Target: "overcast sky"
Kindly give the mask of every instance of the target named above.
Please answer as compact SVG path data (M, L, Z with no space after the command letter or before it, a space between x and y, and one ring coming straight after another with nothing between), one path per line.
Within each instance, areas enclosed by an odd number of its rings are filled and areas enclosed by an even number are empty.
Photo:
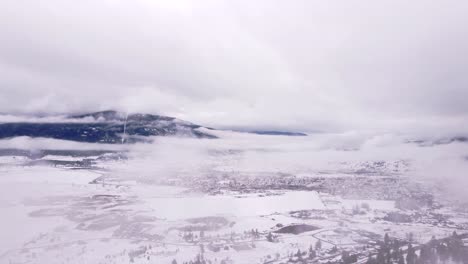
M425 0L383 1L368 0L354 1L260 1L229 1L81 0L2 0L0 6L0 112L56 113L113 109L135 112L139 111L171 115L197 123L217 127L246 127L300 130L391 130L396 131L438 129L468 131L468 28L468 1L429 1Z

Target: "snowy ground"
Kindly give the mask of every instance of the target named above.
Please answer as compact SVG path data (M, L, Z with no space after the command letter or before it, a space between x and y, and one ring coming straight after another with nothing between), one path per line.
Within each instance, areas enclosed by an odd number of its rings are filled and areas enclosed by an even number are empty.
M457 159L468 149L465 145L448 145L431 148L402 145L400 150L383 139L358 143L344 140L346 144L361 147L360 151L337 150L327 137L318 143L308 138L267 137L225 134L220 140L187 140L177 139L157 140L154 145L131 146L125 150L112 147L112 151L128 151L128 159L109 158L93 155L87 157L50 155L39 157L49 163L24 166L34 158L22 156L0 156L0 206L2 213L0 228L0 263L171 263L174 259L181 263L194 259L199 253L214 263L280 263L299 250L306 250L318 240L322 241L324 250L336 246L342 249L356 250L387 233L395 238L406 239L409 233L413 233L415 243L428 241L432 235L443 237L454 231L463 232L468 220L466 213L445 205L438 209L404 212L410 214L430 215L418 222L396 223L383 220L389 212L400 212L393 200L349 199L319 190L269 189L244 192L234 191L212 195L190 187L206 184L228 189L233 180L275 176L307 178L322 177L387 177L414 177L414 181L424 180L422 167L429 166L432 172L427 178L429 187L442 180L433 173L443 169L432 164L435 160L442 164L457 164L458 168L453 177L444 174L445 179L455 180L465 171L465 164ZM432 216L428 213L440 213L449 219L448 224L436 224L423 220ZM301 224L311 229L296 233L274 233L282 228ZM84 159L92 160L90 168L78 167ZM440 196L447 190L456 190L449 184L440 188ZM464 193L455 195L463 203ZM88 149L93 146L88 145L72 147ZM271 242L267 237L271 231L274 238ZM34 147L45 147L34 141ZM248 180L239 184L250 184ZM170 182L171 186L160 184Z

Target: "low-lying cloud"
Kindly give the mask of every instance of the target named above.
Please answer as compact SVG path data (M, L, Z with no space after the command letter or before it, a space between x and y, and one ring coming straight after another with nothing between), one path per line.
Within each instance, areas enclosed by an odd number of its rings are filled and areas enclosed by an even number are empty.
M353 175L353 170L358 170L367 163L383 162L382 175L377 172L375 176L384 176L388 173L396 173L413 181L421 182L432 188L436 188L448 199L457 199L461 201L468 199L465 191L468 186L468 180L465 175L468 170L468 143L454 143L422 147L416 144L404 143L404 137L392 135L373 135L352 133L338 134L319 134L307 137L278 137L226 132L218 132L219 139L212 140L204 139L157 138L152 144L138 144L130 147L130 159L123 164L114 166L114 173L120 177L136 180L150 181L183 175L191 177L214 174L249 175L292 175L314 177L323 177L323 172L327 172L329 176L346 174ZM394 163L407 164L407 168L401 167L395 172Z

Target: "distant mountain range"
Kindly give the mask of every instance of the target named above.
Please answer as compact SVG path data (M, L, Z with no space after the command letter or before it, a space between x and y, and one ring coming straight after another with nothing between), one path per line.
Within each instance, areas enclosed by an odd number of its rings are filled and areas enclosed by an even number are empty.
M249 131L249 133L257 134L262 135L269 135L286 136L307 136L307 134L299 132L292 132L282 131L264 130L256 130L254 131Z
M135 113L126 115L126 113L110 110L97 112L66 116L62 118L53 117L52 120L45 118L11 120L6 122L0 123L0 139L10 138L24 136L35 138L49 138L82 142L115 144L122 143L151 142L151 136L176 136L200 138L216 138L216 136L205 131L213 129L195 124L172 117L159 115ZM263 135L294 136L307 136L307 134L295 132L289 132L269 130L256 130L252 131L238 131L241 132Z
M423 147L438 145L448 144L456 142L467 143L468 143L468 137L466 136L454 136L452 137L447 137L429 140L426 139L406 140L406 143L413 143Z
M44 116L37 118L27 118L8 115L4 115L9 118L0 120L0 139L4 139L25 136L33 138L49 138L82 142L112 144L146 142L151 142L153 136L174 136L212 139L217 137L214 129L195 124L172 117L158 115L137 113L129 114L111 110L95 112L90 113L57 117L58 116ZM413 139L404 141L407 143L417 144L421 146L431 146L445 144L449 144L453 142L468 142L468 137L464 136L454 136L434 139ZM284 136L307 136L307 134L298 132L274 130L244 130L232 130L241 133L249 133L261 135Z
M78 115L71 115L57 122L14 122L0 123L0 139L22 136L50 138L83 142L98 143L106 143L113 144L127 142L125 143L146 142L150 141L150 136L177 136L201 138L216 138L216 136L197 130L203 126L194 124L171 117L148 114L129 114L128 116L124 113L110 110Z

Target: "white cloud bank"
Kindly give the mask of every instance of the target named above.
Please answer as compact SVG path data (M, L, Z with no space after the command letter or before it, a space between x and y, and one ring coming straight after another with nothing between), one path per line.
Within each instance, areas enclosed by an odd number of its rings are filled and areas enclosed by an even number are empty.
M390 131L429 130L434 132L444 129L460 132L468 132L468 105L465 101L468 96L467 60L468 18L464 12L468 7L466 1L310 1L154 1L144 0L130 1L112 0L75 1L67 0L25 1L8 0L0 2L0 92L0 112L61 112L99 110L113 108L128 111L141 111L171 115L208 126L225 127L286 128L308 131L365 129Z

